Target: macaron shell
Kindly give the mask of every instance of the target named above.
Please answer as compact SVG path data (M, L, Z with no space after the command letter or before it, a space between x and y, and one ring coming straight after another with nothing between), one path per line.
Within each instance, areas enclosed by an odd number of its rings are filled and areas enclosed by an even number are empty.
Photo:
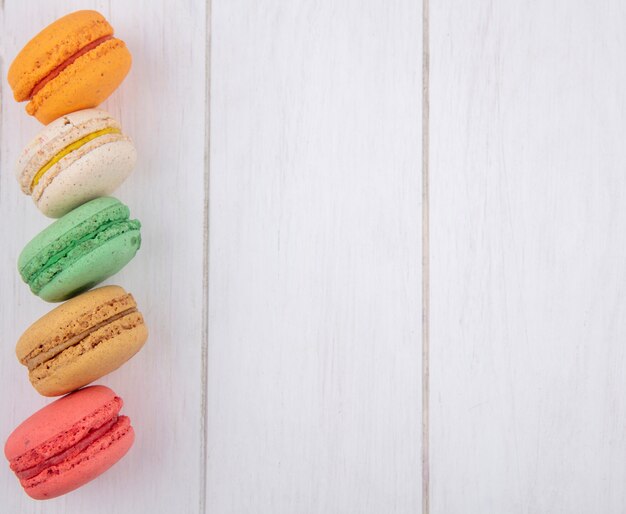
M29 417L16 428L7 439L4 450L7 460L11 461L27 451L40 445L62 432L66 432L79 421L88 416L109 402L116 398L116 394L108 387L98 385L85 388L55 401L44 407Z
M108 340L102 342L84 354L74 357L70 348L59 357L58 365L51 374L33 383L33 385L41 395L51 397L65 394L90 383L108 374L117 369L136 354L143 346L148 336L147 326L142 323L130 328L126 327L124 320L120 319L114 322L110 326L101 328L99 332L115 329L119 332ZM65 359L65 355L70 355Z
M91 288L121 270L135 255L141 244L140 230L131 230L105 242L102 246L91 251L82 257L73 264L59 273L39 291L38 295L46 301L51 302L63 301Z
M128 218L130 212L127 206L123 205L120 201L112 197L101 197L84 204L53 223L36 235L23 249L18 259L18 268L21 274L23 269L32 260L38 258L39 254L51 245L55 244L58 240L75 229L93 218L102 223L103 217L107 212L115 212L113 218L117 219ZM44 257L47 260L49 256Z
M114 140L104 144L99 144L98 140L106 136L101 136L73 153L83 151L83 155L71 159L67 165L63 158L57 165L55 170L51 169L44 175L42 183L37 185L43 189L38 198L33 190L33 200L42 213L48 217L59 218L84 203L95 198L111 194L133 171L137 157L134 145L128 138Z
M8 71L8 81L13 90L15 99L20 102L26 100L35 86L50 72L89 43L105 36L113 35L113 28L101 14L92 10L81 10L69 14L58 19L46 27L29 41L15 58Z
M105 111L96 109L85 109L62 116L43 128L23 150L16 164L16 177L23 192L29 196L31 192L31 184L38 171L67 146L92 133L108 128L114 128L121 131L121 124Z
M69 332L70 338L84 330L98 324L105 319L119 313L118 311L102 307L111 302L128 294L121 286L110 285L97 288L76 297L56 307L29 326L24 332L16 344L16 355L20 363L34 350L41 344L47 345L50 341L60 341ZM128 308L136 305L135 301L122 304L120 308Z
M134 443L135 437L133 428L129 427L126 433L105 449L99 449L96 444L89 447L81 455L83 459L79 464L59 474L54 474L34 487L25 488L25 492L34 499L43 500L57 497L77 489L105 472L126 455Z
M64 114L83 109L96 107L106 99L122 82L130 69L132 60L131 55L123 41L114 38L101 44L92 50L77 59L35 94L26 107L26 111L37 118L42 123L47 124Z

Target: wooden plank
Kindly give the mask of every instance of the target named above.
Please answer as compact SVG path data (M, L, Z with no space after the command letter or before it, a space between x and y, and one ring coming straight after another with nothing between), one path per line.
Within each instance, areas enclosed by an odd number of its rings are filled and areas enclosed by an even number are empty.
M93 513L200 512L204 484L202 478L201 375L203 236L205 125L205 2L201 0L181 2L142 0L130 3L116 0L89 3L106 15L133 52L134 62L130 76L104 107L119 117L126 131L135 139L139 156L138 169L117 194L143 223L143 245L135 260L109 283L119 283L134 293L150 327L151 336L144 350L124 367L100 382L112 386L125 400L125 412L132 418L137 434L137 443L125 460L93 484L62 498L44 503L33 502L24 495L6 465L0 466L0 503L2 512L45 513L88 512ZM22 148L41 127L25 115L22 106L15 103L5 81L7 66L26 39L58 16L86 6L75 0L62 2L5 1L0 46L2 54L2 104L0 204L3 249L0 253L2 350L0 361L1 416L0 433L3 438L23 419L47 402L30 387L24 370L13 356L13 343L24 328L51 307L29 293L14 269L17 256L27 240L49 223L20 192L13 176L13 164Z
M421 324L421 205L421 5L410 0L327 1L213 0L212 13L208 423L207 511L217 513L419 513L421 501Z
M583 1L507 2L449 0L431 3L430 146L431 315L430 360L431 394L431 512L436 514L473 513L622 513L626 510L624 425L626 421L626 308L624 259L626 246L625 114L626 96L624 59L626 8L623 2L592 3Z

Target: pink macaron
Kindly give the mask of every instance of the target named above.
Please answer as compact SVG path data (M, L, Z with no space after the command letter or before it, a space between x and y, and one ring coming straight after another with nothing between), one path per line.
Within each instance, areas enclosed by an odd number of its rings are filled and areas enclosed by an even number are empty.
M134 442L134 432L128 417L119 415L123 402L110 388L102 386L92 386L77 391L57 400L35 413L15 429L6 442L5 455L26 493L33 498L40 500L53 498L75 490L105 472L125 455Z

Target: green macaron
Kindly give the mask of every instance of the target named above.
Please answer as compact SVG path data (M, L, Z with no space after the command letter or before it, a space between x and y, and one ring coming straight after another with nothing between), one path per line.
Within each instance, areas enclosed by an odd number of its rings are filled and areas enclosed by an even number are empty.
M59 302L72 297L92 287L121 270L135 255L141 244L140 221L129 219L130 212L127 206L113 197L101 197L86 203L68 213L38 234L22 251L18 260L18 268L23 280L28 284L32 292L48 302Z

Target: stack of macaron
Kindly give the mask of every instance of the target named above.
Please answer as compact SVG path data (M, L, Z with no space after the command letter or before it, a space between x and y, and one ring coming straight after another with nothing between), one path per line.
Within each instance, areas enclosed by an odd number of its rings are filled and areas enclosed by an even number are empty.
M149 333L133 296L119 285L92 288L122 269L135 255L141 244L141 223L130 216L129 207L109 195L132 173L137 155L132 140L124 134L118 121L97 107L121 84L131 67L131 56L124 42L114 36L113 28L98 11L78 11L58 19L30 40L11 64L7 78L17 101L28 101L26 111L46 126L24 150L17 161L17 178L23 194L30 195L35 205L46 216L57 219L26 244L18 259L18 272L33 293L48 302L64 302L27 328L15 346L18 361L27 368L30 382L38 393L47 397L63 396L32 415L14 430L5 443L5 456L27 494L36 499L49 499L69 492L97 477L122 458L133 444L135 434L128 418L121 415L122 399L106 386L86 386L120 367L142 348Z

